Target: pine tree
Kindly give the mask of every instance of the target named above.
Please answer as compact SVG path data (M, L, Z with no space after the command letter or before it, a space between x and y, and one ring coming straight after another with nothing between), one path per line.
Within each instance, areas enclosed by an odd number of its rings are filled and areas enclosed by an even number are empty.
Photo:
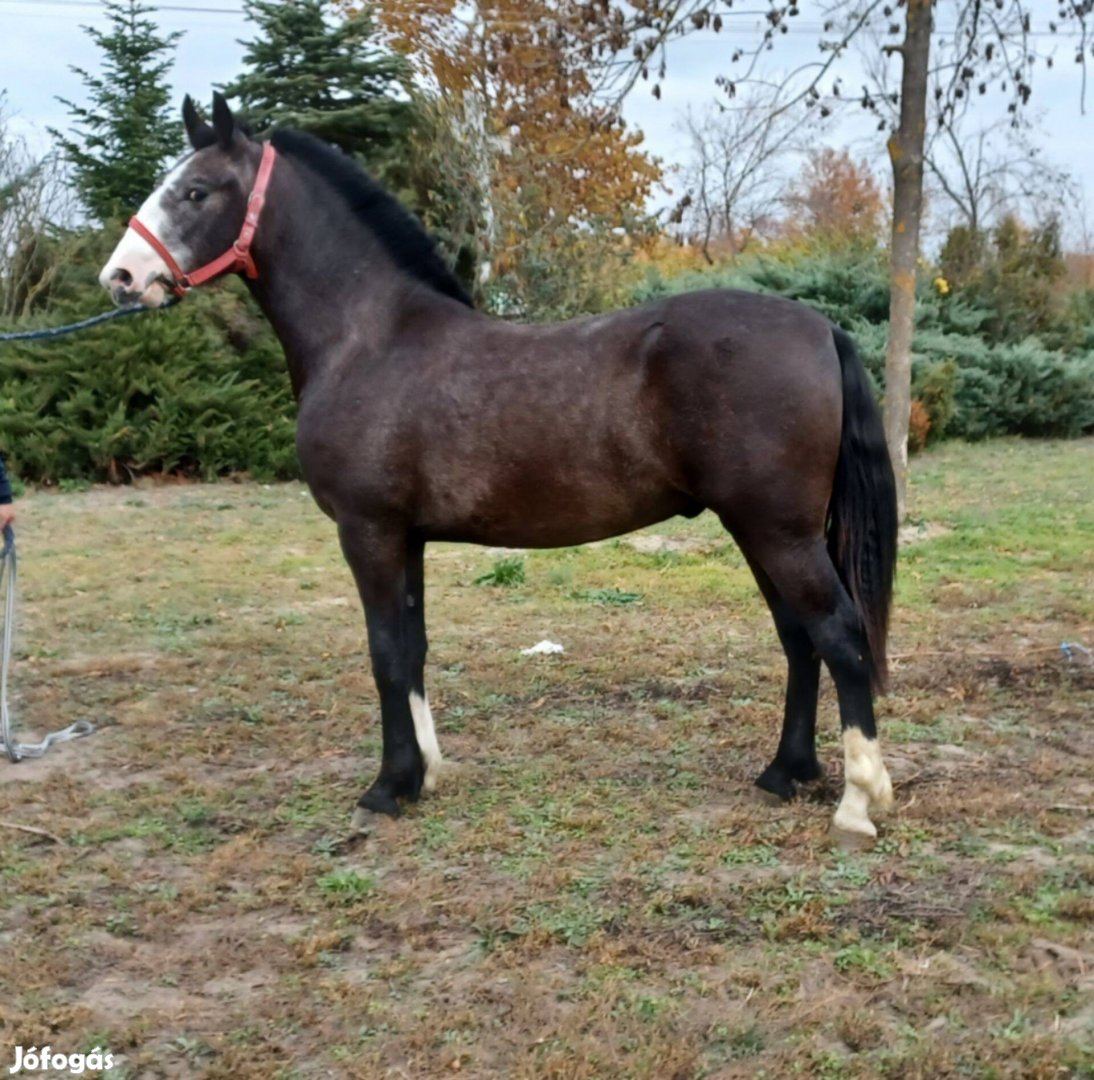
M160 34L151 16L155 9L134 0L103 0L111 28L106 32L85 26L88 35L103 54L101 75L93 75L77 66L70 69L82 78L88 92L89 103L82 106L60 97L73 119L71 138L50 129L72 167L75 183L84 207L91 217L102 223L134 211L153 188L166 160L182 149L181 126L172 118L167 74L173 63L173 51L181 33Z
M225 94L238 100L256 135L282 125L310 132L378 169L404 142L413 118L413 109L404 92L410 76L405 60L373 44L377 28L367 8L334 22L325 17L326 0L245 0L245 12L261 34L247 45L244 60L250 70L222 88Z

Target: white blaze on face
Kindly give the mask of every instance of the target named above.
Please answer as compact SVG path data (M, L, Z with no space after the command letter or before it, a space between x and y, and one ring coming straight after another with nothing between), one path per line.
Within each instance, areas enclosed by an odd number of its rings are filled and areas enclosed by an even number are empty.
M411 690L409 697L410 705L417 743L422 756L425 772L422 789L429 794L435 790L442 759L427 696L424 697Z
M867 738L859 728L852 727L845 730L843 736L845 759L845 791L833 820L836 829L876 838L877 830L870 818L870 810L883 811L889 809L893 802L892 782L882 760L878 740Z
M171 280L172 274L163 259L148 242L131 228L128 228L101 272L99 282L110 292L120 283L114 276L120 272L127 274L131 283L125 285L126 290L139 294L139 303L149 307L157 307L166 301L168 292L160 278ZM174 166L154 192L147 198L136 216L167 248L176 262L185 270L190 270L190 253L178 245L177 238L173 238L169 218L164 207L164 196L178 178L188 161L188 157Z

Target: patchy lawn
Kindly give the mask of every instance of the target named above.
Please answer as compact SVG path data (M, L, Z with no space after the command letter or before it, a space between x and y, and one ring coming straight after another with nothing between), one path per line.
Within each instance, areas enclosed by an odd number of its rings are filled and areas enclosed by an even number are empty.
M0 1068L13 1064L15 1044L67 1053L103 1046L121 1060L111 1077L310 1078L745 1078L1094 1077L1094 663L1062 641L1094 645L1094 442L950 445L914 461L913 519L902 555L893 639L894 685L879 714L898 804L870 853L832 851L826 833L841 779L834 696L826 679L820 724L830 780L795 804L775 809L755 799L751 784L777 743L784 669L773 628L739 555L709 516L590 548L527 554L520 573L485 550L439 544L428 553L431 698L448 764L440 792L360 841L345 840L350 810L377 767L378 713L364 653L363 621L331 527L298 485L142 487L27 497L21 512L22 608L12 704L24 735L91 717L99 732L17 766L0 763L0 820L45 829L62 842L0 826ZM545 637L565 644L565 654L525 658L518 652Z

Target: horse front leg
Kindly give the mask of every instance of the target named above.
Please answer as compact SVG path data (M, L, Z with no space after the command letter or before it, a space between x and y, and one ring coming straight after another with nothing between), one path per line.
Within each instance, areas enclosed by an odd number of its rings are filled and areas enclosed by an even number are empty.
M382 734L382 756L379 774L359 800L352 820L355 827L367 825L370 813L399 814L399 799L418 800L425 777L423 758L417 742L411 696L414 670L413 630L408 613L408 548L406 535L364 520L339 521L339 535L343 551L352 571L364 606L372 671L380 699Z
M425 619L424 572L424 542L414 536L408 543L407 565L406 613L408 621L408 643L410 659L410 706L416 740L421 754L424 773L422 789L427 793L434 792L442 763L442 759L428 698L424 683L424 669L428 648Z

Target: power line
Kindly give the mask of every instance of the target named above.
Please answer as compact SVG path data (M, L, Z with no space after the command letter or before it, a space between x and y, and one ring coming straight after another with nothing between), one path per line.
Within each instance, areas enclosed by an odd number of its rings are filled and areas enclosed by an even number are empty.
M51 6L89 8L104 10L100 0L32 0L0 0L2 4L28 8L40 13L42 7ZM150 14L161 12L176 12L229 15L238 16L245 14L242 8L211 7L177 4L155 4ZM18 14L28 14L33 12L27 11Z
M26 9L12 14L52 18L59 17L50 12L42 12L43 7L71 7L103 10L102 0L0 0L0 4ZM162 12L242 16L246 14L242 8L211 7L183 4L157 4L153 1L151 14ZM805 35L818 36L829 31L824 25L802 23L795 20L782 23L779 32L772 37ZM1022 35L1015 32L1013 36L1017 39L1021 36L1030 38L1065 39L1087 36L1080 30L1040 30L1031 28ZM667 37L665 45L686 41L691 44L715 44L720 40L729 40L716 32L714 37L697 37L687 34ZM761 10L738 9L719 12L723 17L760 19L768 14ZM540 19L508 15L504 21L514 26L534 26L540 23ZM952 35L958 31L958 27L937 27L935 33L943 37ZM756 22L749 30L767 29Z

